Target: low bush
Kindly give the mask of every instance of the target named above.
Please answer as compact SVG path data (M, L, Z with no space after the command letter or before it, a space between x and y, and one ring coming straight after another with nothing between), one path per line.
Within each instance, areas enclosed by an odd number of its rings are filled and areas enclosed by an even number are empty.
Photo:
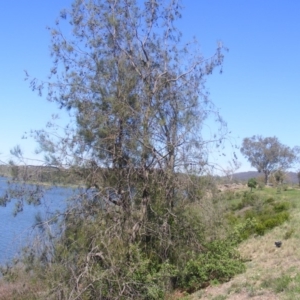
M224 196L226 200L233 200L236 196L234 191L230 190L227 190L223 192L223 196Z
M261 235L261 236L265 234L266 228L264 224L263 223L259 223L256 225L255 232L256 234Z
M188 261L180 277L180 287L187 288L188 292L192 292L205 286L211 281L216 279L220 282L224 282L227 281L235 275L244 271L245 267L238 253L230 242L225 240L218 240L207 245L207 252L196 256L192 259Z
M222 214L221 201L208 200L200 205L195 203L179 202L171 209L157 196L147 211L147 220L140 221L141 211L133 209L130 218L121 210L117 207L109 207L104 211L91 204L88 199L80 203L78 207L72 205L72 211L61 221L63 230L61 234L57 239L51 240L51 251L52 255L42 259L42 248L27 252L22 261L26 266L28 271L41 280L46 299L104 299L108 300L117 299L143 299L147 300L162 299L176 288L189 292L205 285L212 281L222 282L227 280L236 274L244 270L243 262L235 249L243 230L240 227L238 236L227 238L226 227ZM132 231L141 222L136 238L132 241ZM210 210L214 217L218 213L216 220L207 214Z
M249 186L247 187L250 187L252 193L253 187L255 189L257 185L257 181L256 178L250 178L248 181L247 185Z
M265 203L270 203L268 204L273 203L275 202L275 199L272 197L268 197L265 201Z
M255 233L259 235L264 235L267 229L268 230L275 228L277 226L282 225L285 221L289 220L290 214L286 211L282 211L284 212L274 213L270 215L261 215L257 216L257 225L255 229Z
M255 218L248 218L245 220L235 224L233 227L229 236L229 240L230 240L232 245L236 245L240 243L242 241L247 239L254 231L257 225L257 222Z
M251 193L247 191L246 190L243 194L241 202L236 205L236 209L241 209L248 206L253 206L255 202L257 202L259 199L257 195L253 193Z
M257 194L251 193L247 190L242 196L242 198L240 202L231 206L232 211L240 210L246 207L249 208L242 213L235 213L227 214L227 219L229 224L231 224L234 228L239 225L243 226L244 222L247 220L256 220L255 226L245 228L242 235L242 239L246 239L252 234L264 235L266 231L271 229L282 224L289 219L290 216L288 211L291 206L290 202L284 201L278 202L271 196L264 200Z
M230 225L234 225L238 223L240 219L240 218L233 213L231 212L230 212L226 215L227 221L229 224Z
M281 202L279 203L275 203L274 206L274 211L277 212L287 211L290 207L290 205L291 207L290 202Z

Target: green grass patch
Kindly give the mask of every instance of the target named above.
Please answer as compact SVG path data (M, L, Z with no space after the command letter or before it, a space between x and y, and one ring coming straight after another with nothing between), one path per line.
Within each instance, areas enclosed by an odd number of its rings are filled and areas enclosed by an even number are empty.
M247 219L255 220L256 225L248 228L242 232L242 239L247 239L251 234L264 235L269 230L281 225L290 218L290 213L289 211L292 206L291 201L287 201L283 195L277 195L275 189L265 189L265 190L252 193L248 191L239 194L241 199L230 202L230 210L227 215L228 222L233 226L240 224L244 224Z

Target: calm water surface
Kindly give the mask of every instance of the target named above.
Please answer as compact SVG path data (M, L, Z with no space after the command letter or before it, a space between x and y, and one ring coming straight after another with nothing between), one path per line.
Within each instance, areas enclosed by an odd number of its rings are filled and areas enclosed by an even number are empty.
M55 187L47 190L42 200L41 206L25 205L24 210L14 217L13 214L15 204L15 200L13 200L4 207L0 207L0 264L2 264L16 256L32 235L33 231L32 227L35 223L35 215L40 214L43 218L58 210L63 210L66 206L66 199L71 196L74 192L71 188ZM3 177L0 177L0 196L2 196L7 188L7 179Z

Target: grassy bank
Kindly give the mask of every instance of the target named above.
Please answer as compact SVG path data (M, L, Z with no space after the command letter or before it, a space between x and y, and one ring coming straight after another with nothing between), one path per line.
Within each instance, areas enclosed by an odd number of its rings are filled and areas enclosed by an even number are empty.
M237 191L229 189L219 192L218 196L212 199L211 213L208 217L208 207L192 205L190 213L197 213L197 217L205 223L206 236L212 236L214 231L209 232L209 225L228 228L226 243L221 240L212 243L206 242L204 245L206 249L202 254L189 260L187 264L182 267L180 275L174 268L172 277L178 279L176 292L165 293L165 299L184 299L188 300L203 299L221 300L226 299L283 299L297 299L300 282L300 251L298 247L300 236L297 230L300 224L300 190L291 187L282 189L274 188L265 188L261 190L256 190L252 193L246 188L241 186ZM27 275L22 268L18 272L9 270L5 276L6 281L0 282L0 295L5 295L0 299L42 299L45 292L42 286L46 287L42 280ZM138 269L138 277L156 280L156 276L170 276L166 273L162 274L161 268L150 276L145 265L148 260L141 265L142 269ZM245 273L233 276L242 270L239 263L240 259L232 250L233 245L238 248L245 266ZM82 230L86 233L82 236L77 232L82 239L87 238L86 232L88 228L86 223ZM273 242L281 240L283 245L278 249ZM96 223L89 230L95 233ZM214 219L218 219L218 224L210 224ZM226 233L222 229L219 234ZM224 254L228 249L228 256ZM140 267L133 264L134 268ZM136 271L132 275L137 276Z
M279 226L267 231L262 234L254 234L242 242L239 246L239 250L246 263L246 271L230 280L229 282L221 284L216 283L206 288L184 298L189 300L202 299L222 300L247 299L291 299L299 299L300 289L300 233L298 229L300 226L300 189L290 187L285 191L274 188L266 188L261 191L255 191L253 194L262 199L273 199L277 202L285 203L289 203L289 219ZM240 200L234 197L229 201L233 206L238 204ZM238 215L248 210L249 206L236 211ZM275 246L274 241L282 241L282 246L279 248Z

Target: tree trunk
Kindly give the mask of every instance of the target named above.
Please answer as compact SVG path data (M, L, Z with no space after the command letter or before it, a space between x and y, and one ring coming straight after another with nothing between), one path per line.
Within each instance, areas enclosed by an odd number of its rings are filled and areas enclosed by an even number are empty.
M267 172L264 172L265 178L265 185L268 185L269 176L269 172L265 171Z

